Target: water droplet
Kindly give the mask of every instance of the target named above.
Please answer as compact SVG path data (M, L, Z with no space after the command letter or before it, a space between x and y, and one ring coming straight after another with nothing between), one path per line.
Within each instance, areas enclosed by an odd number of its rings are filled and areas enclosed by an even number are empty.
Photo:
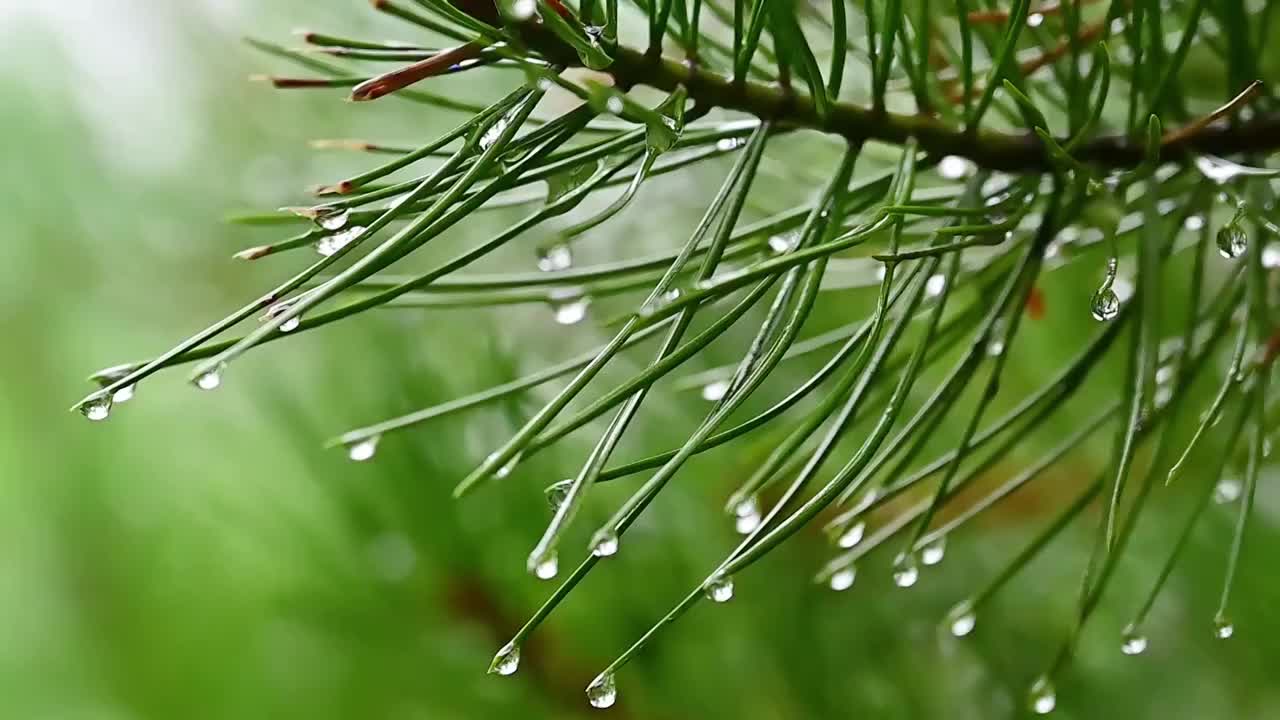
M1205 221L1202 216L1193 214L1188 216L1184 221L1183 226L1185 229L1192 232L1201 230L1205 226Z
M83 416L92 421L101 421L107 419L110 413L112 402L112 398L103 393L95 396L86 401L78 407Z
M610 707L616 702L617 694L614 676L610 672L596 677L585 690L589 702L593 707L602 709Z
M561 325L572 325L580 322L585 318L590 301L590 297L582 295L580 289L570 288L556 288L550 292L549 301L553 311L555 322Z
M946 277L940 274L934 274L927 279L925 288L927 296L935 297L941 294L946 285Z
M1234 625L1225 617L1220 615L1214 618L1214 634L1217 639L1227 639L1232 637L1234 633Z
M912 586L917 582L919 575L919 570L913 555L909 554L902 554L895 560L892 577L895 584L901 588L908 588Z
M705 584L705 594L707 598L717 603L723 603L728 601L733 597L734 589L734 584L731 577L716 576Z
M1233 221L1219 229L1216 238L1217 246L1221 256L1228 259L1235 259L1244 254L1248 245L1248 236L1245 230L1237 223Z
M515 0L510 4L512 18L517 21L525 21L531 18L534 14L536 6L536 0Z
M540 248L537 264L539 270L546 272L562 271L571 268L573 260L572 252L568 244L559 244L544 248Z
M1280 245L1272 243L1264 247L1261 254L1261 262L1264 267L1268 269L1273 269L1280 268Z
M362 226L356 226L346 230L323 237L315 245L317 253L326 257L334 255L362 235L367 229Z
M716 146L717 150L725 152L731 151L745 144L745 139L741 138L729 137L731 138L723 138L717 141Z
M1034 28L1038 27L1043 24L1045 17L1042 13L1033 13L1028 16L1027 21L1027 26Z
M829 586L833 591L840 592L848 589L853 585L856 578L856 567L850 566L838 571L831 576L829 580Z
M487 128L481 137L479 142L479 146L482 151L486 150L492 146L506 130L509 124L508 118L504 116Z
M572 477L555 483L545 488L544 492L549 503L553 511L557 511L560 507L567 499L574 480Z
M859 544L865 536L866 525L865 521L859 520L844 530L837 539L837 545L841 548L847 549L852 548Z
M972 174L975 168L972 162L962 157L953 155L949 155L943 157L939 162L937 169L938 173L945 179L956 180L967 177Z
M1198 155L1195 159L1196 166L1205 177L1220 185L1225 184L1241 176L1253 174L1257 174L1257 170L1220 158L1208 155Z
M520 659L520 647L509 642L500 649L493 659L489 669L489 673L504 676L509 676L514 674L518 670Z
M1002 338L996 337L990 340L987 346L987 353L991 356L999 356L1005 351L1005 344Z
M611 96L606 102L606 111L612 114L617 115L623 112L624 108L623 100L616 96Z
M111 398L113 403L122 403L127 402L133 398L135 394L136 388L136 384L131 384L120 388L113 393Z
M374 457L380 437L375 435L358 441L348 445L348 456L351 461L362 462L367 461Z
M290 332L298 328L300 324L300 318L297 316L293 316L286 320L279 326L279 330L284 333Z
M336 231L340 230L346 226L350 218L350 210L343 208L320 213L316 215L315 221L318 226L329 231Z
M1157 202L1156 207L1157 212L1162 215L1167 215L1173 212L1178 206L1177 200L1169 199L1165 199Z
M726 380L719 380L708 383L704 386L701 393L703 399L709 401L717 401L723 398L729 389L729 382Z
M538 579L545 580L549 580L555 577L558 572L558 558L555 552L549 552L539 556L531 555L528 562L528 568Z
M922 549L920 553L922 563L927 566L931 566L936 565L944 559L946 548L946 536L940 536Z
M203 390L210 391L218 388L221 384L221 367L216 367L205 372L196 377L195 382L196 386Z
M1104 285L1093 296L1091 307L1092 315L1095 320L1102 322L1112 320L1118 315L1120 304L1119 298L1112 288Z
M740 516L735 519L735 528L738 533L743 535L747 535L753 532L760 526L761 518L760 514L752 514L754 515Z
M1242 485L1239 480L1232 478L1223 478L1215 486L1213 494L1214 501L1219 504L1227 504L1235 501L1239 499L1242 493Z
M519 460L519 457L513 457L502 466L496 470L495 470L493 475L495 479L503 479L509 476L514 469ZM494 457L498 453L495 453L489 457Z
M1148 641L1146 637L1138 633L1135 629L1129 628L1123 634L1122 639L1121 650L1123 654L1132 656L1142 654L1147 649Z
M972 608L966 602L955 607L948 615L948 628L951 634L956 637L964 637L971 633L976 624L976 614Z
M797 234L793 233L789 233L784 235L775 235L770 237L768 241L769 249L776 254L784 254L794 249L798 244L799 238Z
M617 553L619 546L619 539L616 533L612 531L605 531L597 536L591 549L592 555L601 558L613 556Z
M1032 710L1037 714L1043 715L1052 712L1056 707L1056 691L1051 681L1043 676L1034 682L1029 693L1029 703Z

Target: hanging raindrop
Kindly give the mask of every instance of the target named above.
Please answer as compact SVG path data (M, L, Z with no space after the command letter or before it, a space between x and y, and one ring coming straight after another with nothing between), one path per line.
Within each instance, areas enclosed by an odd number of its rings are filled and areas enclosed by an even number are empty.
M571 248L563 243L544 248L539 248L537 266L542 272L550 272L567 270L572 266L573 258Z
M78 408L82 415L91 421L101 421L107 419L110 413L112 402L112 398L103 393L93 397L81 404Z
M838 571L832 575L829 580L829 587L834 591L841 592L850 588L854 583L856 576L856 570L854 566L849 566Z
M555 483L545 488L544 492L549 503L553 511L558 511L561 506L567 499L574 481L572 477Z
M221 384L221 375L222 367L218 366L205 372L196 377L194 381L198 388L206 391L210 391L218 388Z
M919 574L919 570L913 555L909 553L905 553L899 555L895 562L892 576L895 584L901 588L907 588L912 586L917 582Z
M335 209L317 215L315 219L316 224L323 229L331 232L343 229L347 224L350 218L350 209Z
M374 457L380 437L375 435L355 442L348 445L348 456L351 461L362 462L367 461Z
M718 380L706 384L702 389L701 394L703 399L712 402L717 401L723 398L729 389L729 382L725 380Z
M136 386L134 383L120 388L113 393L111 399L113 403L122 403L127 402L133 398L135 394Z
M1217 639L1227 639L1233 636L1234 632L1234 625L1225 617L1220 615L1214 618L1214 634Z
M549 580L555 577L558 572L558 559L555 552L549 552L539 556L531 555L528 562L528 568L538 579L545 580Z
M1213 494L1214 501L1219 504L1229 504L1239 499L1242 493L1242 485L1239 480L1232 478L1225 478L1220 480L1215 486Z
M865 521L860 520L851 525L840 534L837 539L837 545L841 548L847 549L852 548L859 544L865 536L866 525Z
M490 665L489 673L504 676L509 676L514 674L518 670L520 659L520 647L510 642L509 642L498 651Z
M976 624L976 615L971 606L967 602L955 607L948 615L948 625L950 633L956 637L964 637L971 633Z
M949 155L943 157L939 162L937 168L939 175L946 179L953 180L961 179L967 177L973 173L975 168L972 162L962 157L953 155Z
M600 534L596 538L591 549L592 555L599 558L610 557L617 553L619 546L619 539L616 533L612 531L605 531Z
M946 547L946 536L940 536L923 548L920 553L922 563L927 566L931 566L936 565L942 561L945 555Z
M946 285L946 277L940 274L936 274L929 277L925 285L926 294L930 297L935 297L941 294Z
M1148 642L1146 637L1138 632L1135 628L1130 627L1126 629L1122 637L1121 650L1123 654L1132 656L1142 654L1147 648Z
M1091 311L1094 319L1101 322L1113 320L1118 314L1120 306L1120 298L1113 289L1118 267L1118 259L1113 256L1108 259L1106 271L1103 282L1093 296L1091 304Z
M729 577L717 576L705 584L705 596L716 603L723 603L728 601L733 597L734 589L733 579Z
M749 534L759 527L761 520L760 508L758 499L753 496L738 503L734 506L735 524L736 531L740 534Z
M1221 256L1228 259L1235 259L1244 254L1248 245L1248 236L1245 230L1234 219L1219 230L1216 237L1217 247Z
M1032 686L1029 693L1029 703L1032 710L1037 714L1044 715L1053 711L1056 706L1056 691L1050 680L1042 675Z
M609 672L596 677L585 690L589 702L593 707L601 709L610 707L616 702L617 694L614 676Z

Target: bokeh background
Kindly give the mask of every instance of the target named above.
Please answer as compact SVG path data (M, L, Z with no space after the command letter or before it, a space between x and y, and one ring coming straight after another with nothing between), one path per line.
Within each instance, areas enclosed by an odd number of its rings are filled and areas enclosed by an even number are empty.
M508 380L601 340L607 307L571 331L558 327L546 307L375 313L263 348L235 365L218 393L193 392L179 370L153 378L107 422L93 425L65 409L90 388L83 378L97 368L159 352L289 273L301 260L289 254L249 265L229 259L234 250L279 238L277 231L228 226L229 211L302 203L307 185L337 179L373 160L307 148L311 138L356 137L413 143L457 121L445 113L391 100L358 106L341 102L342 90L284 94L245 80L251 73L288 67L239 43L245 33L288 42L295 27L412 40L412 29L375 15L359 0L12 1L0 3L0 228L0 673L0 717L17 719L562 718L594 716L581 692L589 680L702 576L736 540L722 499L766 452L768 433L693 462L625 540L623 552L597 569L536 636L517 675L502 679L484 672L494 651L551 590L524 572L525 556L550 515L541 488L573 472L592 439L587 432L521 466L509 479L459 503L448 499L451 486L533 409L538 393L384 440L375 462L356 465L322 443L338 432ZM959 642L937 631L944 610L1000 567L1069 494L1101 470L1108 443L1102 438L952 540L947 560L908 591L892 587L885 557L872 557L852 589L838 595L809 581L828 554L821 534L808 531L740 578L733 602L696 608L619 674L620 701L608 715L632 718L996 718L1020 716L1025 686L1045 666L1069 622L1094 520L1073 527L984 611L973 634ZM1147 654L1128 658L1119 652L1119 629L1149 586L1186 511L1189 488L1161 492L1059 692L1059 715L1071 718L1280 718L1280 573L1280 496L1267 469L1232 608L1236 637L1219 642L1210 631L1235 505L1211 507L1153 615ZM648 209L624 213L582 256L600 259L682 243L716 174L707 170L654 180L640 198ZM1020 338L1006 406L1087 336L1096 266L1083 263L1044 285L1049 315ZM676 444L705 406L699 397L667 388L655 397L619 456L635 457ZM634 480L600 489L567 545L566 566ZM1050 439L1113 395L1116 368L1108 368L1045 435ZM731 359L746 331L717 344L692 369ZM535 239L496 260L492 267L531 268ZM457 230L451 242L463 242L511 217L493 213ZM865 297L827 304L815 323L836 324ZM470 79L450 91L481 99L501 90ZM1002 477L1044 444L1036 439L993 475Z

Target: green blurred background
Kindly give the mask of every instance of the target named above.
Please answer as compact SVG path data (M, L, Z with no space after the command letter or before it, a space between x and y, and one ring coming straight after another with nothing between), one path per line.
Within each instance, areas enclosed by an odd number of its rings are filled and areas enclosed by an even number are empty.
M288 274L302 260L288 255L251 264L233 262L232 251L278 238L278 233L227 226L228 211L303 203L307 185L337 179L373 160L307 149L306 140L333 136L419 142L457 119L405 103L345 104L340 90L278 95L247 75L286 67L241 45L243 33L280 40L298 26L375 37L412 37L411 30L369 13L365 2L84 0L41 3L0 3L0 198L6 240L0 248L0 552L0 718L48 718L559 718L597 715L581 695L588 681L703 575L736 540L722 500L767 449L768 433L692 463L627 538L619 556L601 565L537 635L514 678L484 675L491 655L552 588L524 572L524 558L550 515L540 489L574 471L592 439L587 432L534 459L501 484L455 504L448 489L535 407L528 397L386 439L375 462L356 465L321 444L335 433L510 379L600 340L600 326L562 330L545 308L375 313L258 350L233 367L219 393L195 393L175 371L151 380L105 424L89 424L65 408L85 393L90 370L160 351ZM807 532L740 578L732 603L695 609L620 673L616 718L999 718L1021 716L1024 688L1047 664L1071 614L1094 523L1075 526L989 607L963 641L942 636L936 625L947 608L1000 567L1060 502L1101 468L1107 443L1100 441L954 538L946 561L908 591L892 587L885 557L872 558L851 590L838 595L809 581L829 553L819 533ZM1161 492L1059 692L1059 716L1078 718L1280 718L1280 579L1272 559L1280 548L1280 497L1267 470L1243 560L1230 641L1213 640L1211 626L1235 505L1211 507L1155 611L1145 656L1119 653L1119 630L1151 581L1185 512L1188 492ZM587 261L682 243L716 174L700 171L653 182L642 199L662 212L628 212L582 256ZM1094 266L1065 271L1044 287L1050 314L1022 336L1005 406L1093 329L1085 308L1098 272ZM619 457L637 457L678 442L704 406L699 397L667 390L654 397ZM635 486L636 479L600 489L566 546L562 567L574 563L590 529ZM1079 419L1112 393L1114 374L1099 376L1066 417ZM730 359L747 336L742 329L714 347L703 366ZM509 217L492 214L455 232L459 243ZM497 90L469 79L450 90L483 99ZM496 265L529 268L532 240ZM848 306L829 303L816 323L835 324ZM1000 474L1035 456L1020 453Z

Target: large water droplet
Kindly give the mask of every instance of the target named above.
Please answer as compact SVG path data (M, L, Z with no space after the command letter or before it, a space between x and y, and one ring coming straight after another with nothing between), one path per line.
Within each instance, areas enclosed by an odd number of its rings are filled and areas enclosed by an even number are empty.
M546 272L562 271L569 269L572 265L573 260L571 248L566 244L561 243L545 248L540 248L538 252L539 255L537 265L540 270Z
M1126 628L1122 637L1121 650L1123 654L1132 656L1142 654L1147 649L1148 641L1146 637L1138 632L1133 628Z
M351 461L362 462L367 461L374 457L380 436L371 436L348 445L348 456Z
M350 209L337 209L317 214L315 220L316 224L322 228L331 232L340 230L346 226L350 218Z
M580 290L574 289L557 289L550 292L550 303L553 311L555 322L562 325L572 325L580 322L585 318L590 301L589 297L582 295Z
M937 168L938 173L945 179L956 180L964 178L970 175L974 172L975 167L972 162L962 157L953 155L949 155L943 157L939 162Z
M300 324L300 317L296 316L291 317L286 320L279 326L279 330L284 333L290 332L298 328Z
M908 553L904 553L899 555L895 562L892 576L895 584L901 588L907 588L912 586L918 581L919 571L914 555Z
M528 568L538 579L545 580L549 580L555 577L558 572L558 559L555 552L548 552L540 556L531 555L528 562Z
M591 551L592 555L601 558L613 556L617 553L619 546L619 539L617 534L612 531L606 531L597 535L592 546Z
M972 608L968 603L963 603L953 608L948 615L948 628L951 634L956 637L964 637L971 633L976 624L976 614Z
M112 402L112 398L103 393L87 400L79 406L79 410L83 416L92 421L102 421L108 418L111 408Z
M705 596L716 603L723 603L728 601L733 597L734 589L734 584L731 577L717 576L705 584Z
M753 496L740 502L733 508L735 517L735 528L739 534L749 534L759 527L761 520L760 508L758 499Z
M1029 703L1032 710L1037 714L1043 715L1052 712L1056 707L1056 691L1051 681L1046 677L1041 677L1034 682L1029 693Z
M617 694L615 679L611 673L605 673L596 677L585 690L589 702L593 707L602 709L610 707L616 702Z
M717 380L704 385L701 392L703 399L712 402L717 401L723 398L729 389L729 382L726 380Z
M831 575L829 582L829 587L833 590L839 592L849 589L853 585L856 578L856 567L850 566L838 571Z
M1217 639L1227 639L1233 636L1234 632L1234 626L1229 619L1223 616L1217 616L1214 620L1214 634Z
M509 642L498 651L490 665L489 673L504 676L509 676L513 674L518 670L520 659L520 648L513 643Z
M837 545L842 548L846 549L853 548L861 542L865 535L866 525L865 521L859 520L844 530L837 539Z
M945 555L946 547L946 536L940 536L921 549L920 553L922 564L929 566L936 565L942 561Z
M1104 285L1095 292L1091 304L1091 312L1094 319L1101 322L1109 321L1117 317L1120 307L1120 301L1118 296L1109 285Z
M367 229L362 226L356 226L346 230L323 237L315 245L317 253L327 257L335 254L361 236Z
M1214 501L1219 504L1227 504L1235 501L1239 499L1242 493L1242 484L1238 479L1232 478L1222 478L1215 486L1213 494Z
M928 296L933 297L940 295L946 286L946 277L940 274L936 274L929 277L926 283L925 289Z
M209 391L216 389L221 385L221 377L222 367L216 367L201 374L195 378L194 382L197 387L202 390Z
M553 511L558 511L561 506L567 499L574 480L572 477L555 483L545 488L544 492Z
M528 20L533 16L536 8L536 0L515 0L509 5L512 19L521 22Z
M1221 256L1228 259L1235 259L1244 254L1248 245L1248 234L1237 222L1233 221L1219 229L1216 238L1217 247Z

